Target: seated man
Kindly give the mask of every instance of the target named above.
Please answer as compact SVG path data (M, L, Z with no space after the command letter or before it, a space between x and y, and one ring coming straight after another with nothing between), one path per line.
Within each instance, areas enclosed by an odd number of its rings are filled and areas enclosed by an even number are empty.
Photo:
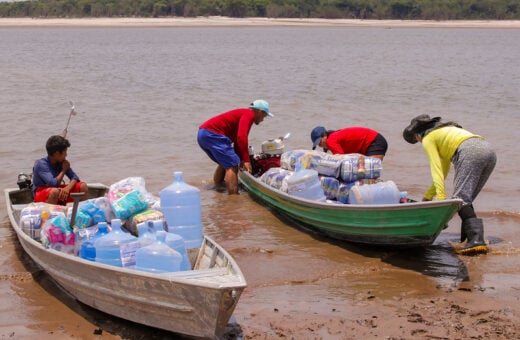
M32 190L35 202L46 202L52 204L56 204L65 205L69 202L74 202L69 193L76 192L82 192L85 194L80 198L85 201L88 197L88 187L85 182L81 182L79 178L70 166L70 162L66 159L67 155L67 150L70 146L70 142L62 136L54 135L47 140L46 147L48 156L40 159L36 162L33 170L32 185ZM66 175L70 179L69 183L65 184L63 180Z

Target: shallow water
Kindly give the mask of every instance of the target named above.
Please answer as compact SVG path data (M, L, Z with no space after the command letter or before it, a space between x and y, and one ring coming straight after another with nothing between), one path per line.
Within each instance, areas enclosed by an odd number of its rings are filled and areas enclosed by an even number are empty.
M482 29L394 29L372 28L239 27L221 28L0 28L0 108L1 116L0 153L4 165L0 170L2 188L15 187L18 172L30 173L33 162L44 154L44 144L49 135L61 133L69 117L69 100L73 100L79 115L73 116L67 133L70 140L69 159L82 180L110 184L130 176L145 177L147 189L155 195L172 181L172 171L183 171L187 182L201 189L204 232L218 241L236 258L249 284L235 313L239 323L253 322L247 316L277 307L308 313L330 313L335 308L362 305L368 295L391 299L435 291L436 287L464 281L483 287L495 287L485 293L518 296L518 278L520 213L518 207L519 188L516 176L520 156L516 151L518 139L515 127L520 125L520 70L515 67L520 51L516 30ZM333 129L356 125L368 126L381 132L390 144L384 163L383 178L393 180L413 197L419 197L430 183L427 161L420 147L403 142L401 133L412 117L424 112L457 121L471 131L485 136L496 148L499 164L475 204L478 215L485 219L486 236L493 250L488 256L471 259L455 256L450 243L458 241L460 220L456 216L431 247L410 250L374 249L332 240L295 228L244 193L233 198L215 190L211 183L214 166L196 144L197 126L209 117L232 108L245 106L258 97L268 100L276 116L251 129L250 142L258 151L263 140L291 133L286 149L310 148L310 130L318 124ZM4 205L0 205L1 294L21 307L14 314L9 308L0 309L1 329L21 329L20 320L48 325L43 311L51 307L79 323L90 322L126 338L129 325L73 302L67 302L42 273L34 283L26 274L36 270L21 264L27 262L11 230Z

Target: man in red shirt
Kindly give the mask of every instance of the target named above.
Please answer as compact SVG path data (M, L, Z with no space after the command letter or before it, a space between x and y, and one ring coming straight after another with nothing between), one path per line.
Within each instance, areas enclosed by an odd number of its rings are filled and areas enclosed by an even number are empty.
M348 127L337 131L324 129L326 128L319 126L313 129L311 133L311 139L313 143L313 150L318 146L322 147L325 151L329 150L334 154L342 154L357 153L383 160L387 150L388 146L386 139L379 132L363 127Z
M218 115L204 122L199 128L197 139L199 145L214 162L218 164L213 177L215 184L225 183L229 194L238 194L238 172L239 166L247 171L252 172L252 168L248 150L248 137L251 126L260 124L266 116L273 116L269 108L269 104L264 100L256 100L246 108L239 108Z

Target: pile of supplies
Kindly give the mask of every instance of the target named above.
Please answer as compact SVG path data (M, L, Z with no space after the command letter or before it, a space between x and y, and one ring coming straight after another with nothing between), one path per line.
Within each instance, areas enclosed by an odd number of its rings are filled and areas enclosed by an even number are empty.
M198 189L183 182L181 172L176 172L174 182L160 192L160 198L154 196L146 190L144 178L138 177L130 177L112 184L105 196L79 202L74 223L70 224L73 205L62 206L44 203L31 203L20 212L20 226L24 232L32 238L41 242L44 247L75 255L88 260L121 267L125 267L157 273L192 269L187 250L201 247L203 237L200 212L200 193Z
M280 166L268 170L259 178L263 183L289 194L316 201L325 201L331 203L354 204L389 204L398 203L405 193L400 192L393 181L385 181L381 180L382 168L381 159L357 154L342 154L332 155L318 150L293 150L285 152L281 155ZM316 184L319 180L320 189Z

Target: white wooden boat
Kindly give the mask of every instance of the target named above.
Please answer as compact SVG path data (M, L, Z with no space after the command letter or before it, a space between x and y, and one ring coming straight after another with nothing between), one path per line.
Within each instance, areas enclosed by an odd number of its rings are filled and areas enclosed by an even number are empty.
M246 285L245 279L234 259L219 245L209 237L204 238L201 248L193 256L193 270L171 273L155 274L93 262L51 249L47 249L24 233L19 224L20 211L33 200L29 189L5 189L5 197L10 221L25 252L64 289L82 303L109 314L138 323L193 337L218 338L224 333L225 328ZM90 198L103 196L108 188L101 184L89 184L89 194Z

